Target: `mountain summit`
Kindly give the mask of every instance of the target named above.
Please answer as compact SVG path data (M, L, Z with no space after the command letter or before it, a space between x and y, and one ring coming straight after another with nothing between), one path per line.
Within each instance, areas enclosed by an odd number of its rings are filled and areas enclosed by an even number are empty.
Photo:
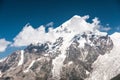
M27 25L23 30L17 37L14 45L17 45L17 41L18 42L22 43L21 39L22 40L26 40L28 46L23 50L19 50L13 53L7 57L1 60L0 61L0 80L109 80L116 76L120 73L120 64L119 66L120 60L120 53L119 48L120 50L120 43L119 45L120 39L120 33L114 33L113 35L109 35L105 32L98 31L100 26L97 18L93 19L93 20L92 24L85 21L89 18L89 16L85 16L81 17L81 16L76 15L58 27L54 29L49 27L49 31L46 33L42 32L44 31L44 27L42 26L34 31L31 25ZM37 31L37 35L38 33L40 35L36 37L35 36L31 36L30 41L23 37L21 37L25 32L26 29L28 29L27 33L28 32ZM16 41L20 38L21 40ZM32 32L31 35L33 35ZM42 33L43 35L40 34Z

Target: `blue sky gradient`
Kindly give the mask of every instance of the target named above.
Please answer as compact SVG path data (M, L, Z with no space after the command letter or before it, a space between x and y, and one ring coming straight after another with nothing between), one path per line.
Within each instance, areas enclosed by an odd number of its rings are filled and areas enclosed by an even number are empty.
M120 32L117 28L120 27L120 0L0 0L0 38L5 38L9 41L13 41L13 39L22 29L27 23L29 23L35 28L39 27L41 25L45 25L50 22L54 22L54 27L56 27L60 25L64 22L70 18L75 15L81 15L79 16L89 15L90 17L91 18L87 21L91 22L91 19L95 17L98 17L101 22L102 26L106 26L107 23L112 28L109 32L110 34L116 31ZM1 53L0 55L1 57Z

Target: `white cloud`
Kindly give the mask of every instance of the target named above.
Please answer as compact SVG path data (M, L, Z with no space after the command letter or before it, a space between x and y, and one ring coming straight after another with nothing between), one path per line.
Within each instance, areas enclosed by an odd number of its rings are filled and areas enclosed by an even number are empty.
M54 29L50 28L49 29L49 34L45 32L45 27L43 26L41 26L35 29L36 28L34 28L30 25L26 25L20 33L14 38L14 43L10 46L16 46L17 47L22 46L26 46L32 43L44 42L48 40L53 39L52 32L50 32Z
M98 25L100 22L96 16L93 20L92 18L92 20L94 24L94 25Z
M46 27L53 27L54 23L55 22L51 22L47 24L46 23Z
M30 44L31 43L35 43L36 41L36 43L41 40L38 40L41 38L42 39L44 35L44 31L45 33L44 29L45 31L44 27L41 26L40 28L36 29L35 30L32 26L28 25L30 26L25 26L21 32L14 38L14 41L13 46L25 46ZM44 39L43 38L43 40L44 40Z
M4 52L5 51L7 47L11 42L7 41L3 38L4 39L0 39L0 52Z
M112 29L109 27L100 27L100 30L104 31L108 31Z
M119 31L120 31L120 26L116 27L116 30Z
M66 37L71 34L71 35L80 33L86 31L92 31L99 30L97 29L101 26L99 25L100 21L99 22L98 18L94 18L92 23L90 23L86 21L89 17L88 15L82 17L77 15L74 16L69 20L64 23L60 26L54 29L50 27L52 27L54 23L52 22L49 23L45 26L51 26L48 28L48 32L45 32L45 27L43 26L37 27L39 28L34 28L30 25L26 25L20 33L14 38L14 42L13 42L12 46L18 47L22 46L26 46L32 43L42 43L48 41L53 42L59 37ZM101 28L105 30L106 30L106 31L110 29L111 28Z
M89 15L87 15L85 16L81 17L85 20L89 19Z

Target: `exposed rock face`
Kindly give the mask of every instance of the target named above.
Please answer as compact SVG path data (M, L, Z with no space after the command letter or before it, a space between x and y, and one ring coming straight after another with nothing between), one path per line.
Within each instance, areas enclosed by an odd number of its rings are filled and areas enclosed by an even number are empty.
M63 64L60 69L59 75L54 76L52 71L53 67L55 67L57 66L53 65L53 60L60 56L59 55L63 54L59 49L63 44L64 39L61 37L56 40L57 41L53 43L47 42L43 44L32 44L27 47L24 51L17 51L12 54L6 58L3 62L0 62L1 78L1 80L58 80L56 79L63 80L83 80L89 77L89 76L92 72L93 68L92 69L92 65L99 55L109 54L113 47L113 43L111 39L107 35L105 36L93 35L89 33L87 34L77 35L76 35L71 39L72 41L70 45L68 46L66 51L65 52L65 58L63 62ZM80 42L81 39L85 39L85 43L81 43ZM58 61L57 63L58 67L60 65L59 62L61 61ZM23 59L23 62L21 62L22 60L20 59ZM80 43L81 44L83 45L81 47ZM54 68L56 69L58 68ZM89 34L89 37L88 35Z
M41 43L33 44L33 43L25 48L24 50L17 51L13 53L4 59L0 61L0 80L109 80L116 76L120 73L120 44L120 33L116 33L112 35L107 35L107 33L105 32L101 32L97 29L99 21L97 21L97 18L93 19L93 23L87 23L86 20L90 17L88 16L81 17L76 15L66 22L59 27L55 28L56 29L51 29L49 33L44 33L44 40L40 35L41 38L37 40L39 42L38 40L42 40ZM24 35L21 32L20 35ZM20 38L22 37L17 36Z
M120 74L111 79L112 80L120 80Z

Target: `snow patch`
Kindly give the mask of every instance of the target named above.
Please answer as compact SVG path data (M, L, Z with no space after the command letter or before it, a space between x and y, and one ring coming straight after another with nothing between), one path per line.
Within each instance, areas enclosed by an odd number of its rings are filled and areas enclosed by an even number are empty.
M90 73L87 69L86 72L87 75Z
M2 77L2 72L0 70L0 77Z
M78 39L79 45L78 47L80 48L84 48L86 42L85 38L81 38L79 41Z
M69 65L73 64L73 61L71 61L67 64Z
M24 50L21 50L21 56L19 61L18 66L22 65L24 62Z
M0 59L0 62L2 62L6 60L8 58L6 57L2 59Z
M36 60L33 60L27 69L22 72L26 73L29 72L30 68L32 67Z

